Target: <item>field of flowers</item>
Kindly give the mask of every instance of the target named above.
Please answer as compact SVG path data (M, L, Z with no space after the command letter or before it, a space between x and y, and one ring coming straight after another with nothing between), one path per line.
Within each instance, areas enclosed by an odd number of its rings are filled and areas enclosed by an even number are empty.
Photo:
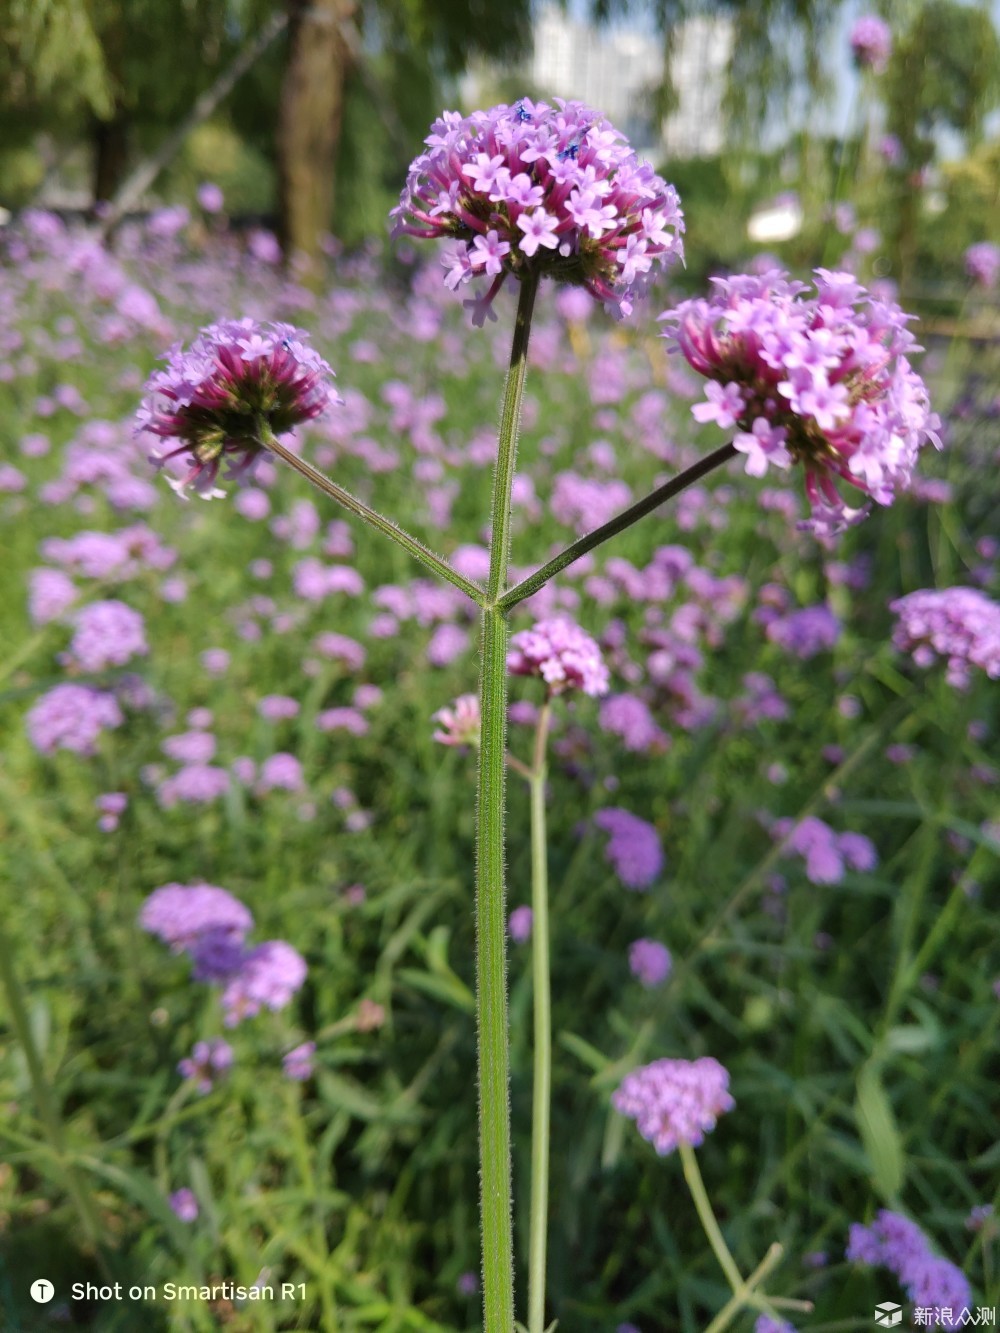
M488 493L515 300L501 292L495 322L474 329L433 258L334 255L319 284L283 273L271 238L166 210L122 231L113 251L39 212L6 229L0 284L0 547L9 582L0 606L0 948L5 976L0 1008L0 1326L14 1330L473 1330L480 1327L474 992L474 710L477 608L269 459L221 500L178 497L133 431L144 384L164 350L220 318L295 324L336 371L341 402L294 436L300 453L478 581L488 570ZM742 1274L770 1256L766 1287L798 1329L868 1329L878 1302L972 1310L1000 1303L997 1243L1000 830L996 619L940 656L907 636L890 604L914 590L961 586L999 597L997 347L931 340L922 359L945 448L925 449L912 490L836 539L796 528L809 511L798 469L753 477L741 456L561 575L513 612L512 631L567 618L598 643L608 688L555 699L547 791L554 1047L548 1309L564 1333L697 1333L727 1305L732 1288L702 1233L678 1155L658 1155L611 1100L631 1071L661 1058L720 1061L734 1103L696 1152L709 1200ZM694 420L705 385L657 334L667 288L618 326L581 290L542 283L535 320L514 496L513 563L521 575L728 439L716 420ZM525 782L543 683L518 673L510 678L509 954L516 1255L526 1256L531 1092L531 862ZM172 1298L170 1283L216 1288L206 1299ZM36 1305L27 1286L48 1278L55 1298Z

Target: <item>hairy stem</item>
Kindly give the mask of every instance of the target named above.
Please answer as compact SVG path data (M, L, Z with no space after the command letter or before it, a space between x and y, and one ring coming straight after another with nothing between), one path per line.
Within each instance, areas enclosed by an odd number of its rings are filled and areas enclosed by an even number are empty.
M492 503L490 567L486 602L482 613L481 728L477 806L476 912L477 929L477 1017L481 1199L481 1226L485 1333L514 1333L514 1308L509 1086L509 1045L506 978L505 871L505 783L506 779L507 619L495 601L507 578L510 540L510 502L532 314L538 279L531 275L522 281L501 414Z
M262 419L258 422L257 442L282 460L327 496L393 541L427 568L461 590L479 606L484 606L484 594L479 586L463 576L448 563L395 523L381 515L289 449L277 439L267 422Z
M550 1132L551 1076L552 1051L547 859L545 794L546 772L546 749L552 704L546 699L538 717L530 782L531 842L533 1001L534 1005L534 1048L529 1270L529 1333L544 1333Z
M531 575L501 596L498 603L502 610L508 611L514 606L537 591L552 578L579 558L624 530L736 455L735 447L730 443L719 448L595 530L568 546Z

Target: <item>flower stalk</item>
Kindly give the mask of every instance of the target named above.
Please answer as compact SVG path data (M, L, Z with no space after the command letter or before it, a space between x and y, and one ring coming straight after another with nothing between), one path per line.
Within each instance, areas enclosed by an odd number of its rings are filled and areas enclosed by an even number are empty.
M538 283L536 274L522 280L500 420L491 514L490 570L482 616L482 649L480 686L481 732L477 800L476 913L477 930L477 1038L479 1077L481 1212L485 1333L510 1333L514 1326L514 1306L505 899L505 838L507 670L507 619L497 600L508 578L511 496L526 369L531 320Z

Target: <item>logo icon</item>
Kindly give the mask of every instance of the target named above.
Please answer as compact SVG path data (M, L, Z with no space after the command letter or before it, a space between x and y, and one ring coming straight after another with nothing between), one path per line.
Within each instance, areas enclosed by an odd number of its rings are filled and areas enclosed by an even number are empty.
M52 1300L55 1290L53 1283L46 1279L37 1279L31 1285L29 1290L32 1298L36 1303L42 1304L47 1303Z
M881 1302L876 1306L874 1318L876 1324L885 1327L894 1327L900 1324L902 1320L902 1306L892 1302Z

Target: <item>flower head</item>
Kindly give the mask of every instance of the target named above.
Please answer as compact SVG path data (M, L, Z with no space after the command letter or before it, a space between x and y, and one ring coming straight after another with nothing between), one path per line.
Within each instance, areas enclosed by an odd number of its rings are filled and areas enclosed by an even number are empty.
M966 251L964 258L966 273L979 286L988 290L996 287L1000 273L1000 247L988 241L972 244Z
M286 1077L293 1081L304 1082L311 1078L313 1073L316 1048L315 1042L308 1041L294 1048L285 1054L283 1058L283 1070Z
M971 1303L971 1292L968 1283L960 1269L949 1261L934 1254L927 1237L917 1224L899 1214L883 1208L869 1228L855 1223L850 1228L846 1258L870 1266L885 1267L896 1276L915 1305L938 1307L941 1313L941 1328L959 1328L969 1323L966 1313Z
M978 590L964 587L955 587L941 590L926 589L913 592L891 603L890 608L899 617L892 637L895 648L911 653L916 664L927 668L939 658L947 660L947 682L962 690L969 685L971 667L978 667L992 679L1000 679L1000 605Z
M484 297L470 303L476 324L482 324L508 273L519 279L533 272L582 287L623 316L631 312L633 300L651 283L654 267L665 267L682 254L683 220L675 190L638 159L623 136L600 114L580 102L555 99L554 106L524 98L512 106L502 105L464 117L445 111L425 141L428 149L413 161L399 205L392 212L395 234L462 241L445 281L453 288L482 275L493 279Z
M51 754L60 748L84 755L96 754L97 742L103 730L118 727L125 720L116 699L111 693L74 683L62 683L38 698L26 717L27 732L32 743L41 754Z
M854 59L859 67L872 69L876 73L882 73L886 69L892 50L892 33L888 25L876 15L865 15L858 18L852 27L849 40Z
M438 724L438 730L433 733L432 739L442 744L455 747L469 746L478 748L480 741L481 719L479 697L473 693L457 697L452 706L443 708L433 714L431 720Z
M669 950L660 942L649 939L638 939L630 945L628 954L630 970L646 989L655 989L666 981L672 969L672 960Z
M189 1057L181 1060L178 1065L178 1071L184 1078L193 1080L196 1091L202 1095L206 1095L212 1091L217 1077L227 1072L233 1064L233 1049L228 1043L220 1039L196 1042Z
M244 937L253 925L253 918L248 908L225 889L205 883L198 883L188 886L172 883L156 888L146 900L140 912L139 923L146 931L155 935L175 952L198 953L208 941L241 945Z
M306 345L308 334L283 323L260 324L249 318L206 326L186 351L178 344L168 353L166 369L153 374L146 385L147 394L137 414L136 429L178 443L164 453L153 452L150 459L159 467L172 458L186 455L191 468L180 478L169 482L183 496L189 487L206 499L223 494L215 488L221 464L227 463L227 478L247 476L265 449L259 435L262 421L275 435L285 433L298 424L316 418L341 399L329 383L333 372L317 352Z
M544 679L552 696L578 687L586 694L596 697L606 694L609 687L609 672L603 661L598 644L568 617L537 622L532 629L513 634L507 661L508 670L515 675L533 675Z
M195 1194L188 1188L183 1188L169 1195L168 1202L171 1209L181 1222L192 1222L196 1220L199 1214L199 1207Z
M729 1076L724 1067L710 1056L695 1060L661 1059L628 1074L612 1098L612 1105L622 1114L634 1119L641 1135L649 1141L660 1155L666 1155L682 1144L698 1147L706 1133L714 1128L719 1115L733 1108L735 1103L728 1090Z
M624 886L630 890L643 891L652 884L663 868L664 854L658 833L653 825L624 809L613 807L595 813L594 823L610 835L604 853Z
M906 325L909 318L896 304L870 296L850 274L816 269L815 295L777 269L763 275L713 279L717 289L711 298L688 300L661 317L671 326L668 334L694 369L709 379L707 401L691 409L698 420L735 426L734 447L746 457L746 471L754 477L801 462L813 515L799 526L828 537L861 520L866 510L847 506L835 483L841 480L884 506L909 485L920 447L929 440L939 447L938 419L930 410L927 389L903 353L918 349Z
M279 940L265 942L246 954L235 974L228 981L221 998L226 1027L236 1026L243 1018L255 1016L263 1007L276 1011L286 1006L305 980L307 967L301 955L288 943Z

